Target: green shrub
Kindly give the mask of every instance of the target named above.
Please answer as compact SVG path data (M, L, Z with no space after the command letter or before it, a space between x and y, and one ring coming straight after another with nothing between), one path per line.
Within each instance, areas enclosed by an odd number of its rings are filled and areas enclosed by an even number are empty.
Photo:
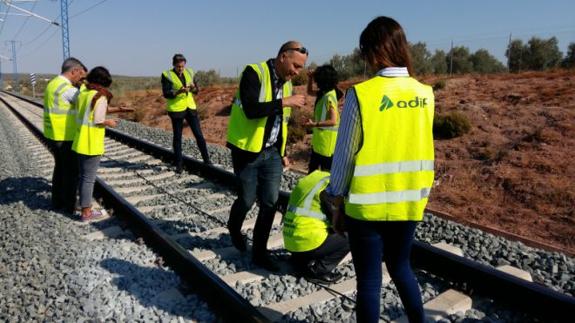
M307 84L308 80L307 73L307 69L302 69L299 74L292 78L292 85L295 86Z
M437 80L433 86L433 90L436 91L443 89L446 85L446 81L442 79L442 80Z
M436 115L434 119L433 125L433 129L434 137L438 139L449 139L458 137L463 135L469 132L471 128L471 124L468 118L463 114L455 111L442 115Z
M305 112L300 109L292 109L291 115L288 124L288 144L292 144L297 142L303 140L308 130L303 125L307 119L311 118L311 115Z

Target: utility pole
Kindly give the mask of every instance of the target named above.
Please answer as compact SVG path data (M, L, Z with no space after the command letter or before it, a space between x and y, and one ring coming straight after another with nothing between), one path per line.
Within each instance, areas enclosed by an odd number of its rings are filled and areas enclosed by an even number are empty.
M511 44L512 38L512 34L511 32L509 36L508 47L508 51L507 60L508 70L510 73L511 69L511 65L510 67L511 61L512 51Z
M10 58L3 55L0 55L0 90L2 90L4 89L3 85L3 81L2 66L1 67L2 60L6 60L8 61L12 60Z
M10 41L12 53L13 71L14 78L13 89L16 93L19 93L19 78L17 66L16 46L16 42L14 39Z
M453 59L453 40L451 40L450 58L450 63L449 72L451 78L452 75Z
M70 57L70 49L69 38L68 15L68 0L62 0L60 1L61 5L61 24L62 34L63 56L63 60L64 60Z

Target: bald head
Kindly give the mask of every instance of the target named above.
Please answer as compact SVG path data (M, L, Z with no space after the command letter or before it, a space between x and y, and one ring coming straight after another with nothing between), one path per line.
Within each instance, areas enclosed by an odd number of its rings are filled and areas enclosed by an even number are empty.
M275 68L280 78L286 81L291 80L294 76L298 75L305 65L308 55L308 51L300 42L291 40L285 43L280 47L275 62Z
M279 57L282 53L288 53L288 54L295 51L299 52L307 57L308 53L307 49L305 47L304 48L300 42L294 40L290 40L282 45L279 50L277 55L278 59Z

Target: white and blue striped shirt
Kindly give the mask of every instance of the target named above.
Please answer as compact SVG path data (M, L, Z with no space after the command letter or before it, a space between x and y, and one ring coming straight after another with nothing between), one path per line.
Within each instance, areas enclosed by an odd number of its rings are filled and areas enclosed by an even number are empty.
M359 149L359 145L362 140L361 122L359 112L358 101L354 89L350 87L347 91L340 123L330 174L330 183L326 191L332 196L347 196L354 168L353 160L355 155ZM388 77L409 77L409 73L406 67L388 67L378 71L377 76Z

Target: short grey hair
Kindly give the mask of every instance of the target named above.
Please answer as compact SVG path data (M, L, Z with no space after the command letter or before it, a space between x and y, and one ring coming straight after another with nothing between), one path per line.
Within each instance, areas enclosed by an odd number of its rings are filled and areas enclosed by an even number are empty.
M73 57L68 57L63 63L61 69L61 73L65 73L73 69L73 68L80 67L87 73L87 69L83 63L79 60Z

